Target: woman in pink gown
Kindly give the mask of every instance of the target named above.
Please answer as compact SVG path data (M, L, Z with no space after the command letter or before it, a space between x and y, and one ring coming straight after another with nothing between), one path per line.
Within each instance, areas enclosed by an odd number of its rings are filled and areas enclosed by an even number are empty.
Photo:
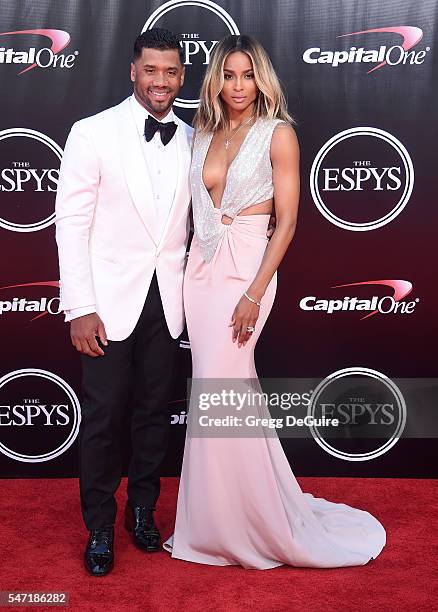
M247 36L231 36L220 42L214 50L201 90L201 103L195 118L195 136L191 174L194 223L195 230L185 276L184 295L187 324L192 352L193 380L235 379L237 387L244 381L257 379L254 361L254 348L276 298L277 269L294 234L299 196L299 150L280 86L267 54L257 41ZM240 565L245 568L266 569L286 564L303 567L339 567L365 564L380 553L385 543L385 529L370 513L342 504L333 503L301 491L276 434L265 435L263 427L258 428L256 434L224 437L196 433L201 413L197 394L192 393L174 533L163 545L175 558L212 565ZM266 233L275 196L276 230L269 242ZM259 416L270 416L264 406L258 409Z

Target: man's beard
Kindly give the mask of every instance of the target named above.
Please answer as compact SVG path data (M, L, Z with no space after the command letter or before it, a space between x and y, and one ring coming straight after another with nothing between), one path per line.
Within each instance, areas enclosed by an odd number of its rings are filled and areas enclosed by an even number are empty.
M168 100L164 100L161 102L158 100L153 100L145 93L140 92L135 86L134 89L137 97L142 103L146 110L150 110L158 114L162 114L167 112L171 108L176 97L172 92L168 92L170 96Z

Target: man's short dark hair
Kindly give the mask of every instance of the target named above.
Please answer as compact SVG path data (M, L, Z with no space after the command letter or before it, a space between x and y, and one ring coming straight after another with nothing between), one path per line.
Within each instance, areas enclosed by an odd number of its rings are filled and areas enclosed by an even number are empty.
M151 30L147 30L138 36L134 44L134 61L141 56L143 48L151 48L161 50L174 49L178 51L181 63L182 65L184 57L182 48L180 44L180 37L169 30L162 28L152 28Z

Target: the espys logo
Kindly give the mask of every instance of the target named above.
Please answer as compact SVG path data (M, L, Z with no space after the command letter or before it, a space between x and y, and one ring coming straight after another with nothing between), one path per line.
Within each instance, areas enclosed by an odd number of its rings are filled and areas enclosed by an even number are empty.
M425 60L427 54L430 50L429 45L420 51L412 50L423 38L423 32L420 28L412 26L400 26L396 27L377 28L363 31L358 31L340 35L336 38L342 38L372 34L394 34L401 37L401 43L392 46L380 45L378 49L368 49L364 47L352 46L347 50L323 50L319 47L312 47L305 50L303 54L303 61L309 64L324 64L335 68L343 64L363 63L370 64L377 64L368 70L367 75L385 66L410 65L421 65Z
M0 318L0 322L4 317L14 313L31 313L30 322L34 321L48 315L57 315L61 313L60 304L60 299L58 295L51 297L38 295L37 299L33 299L29 296L23 297L18 297L13 295L19 289L27 293L28 291L35 292L38 287L38 294L42 287L51 287L59 289L59 281L43 281L38 282L10 285L0 287Z
M10 458L20 462L33 463L45 462L54 459L67 451L75 440L78 434L81 417L80 405L77 397L72 388L59 376L46 370L29 368L13 371L0 378L0 452Z
M48 227L55 222L55 201L59 175L59 169L63 152L62 148L46 134L27 128L18 127L0 131L0 189L1 195L0 226L7 230L24 233L38 231Z
M205 67L209 64L211 51L218 41L231 34L238 35L240 31L233 19L226 10L211 0L170 0L157 8L149 17L142 28L142 32L157 27L164 27L180 35L182 47L184 52L184 64L186 68L185 81L181 93L181 97L176 98L174 104L182 108L197 108L199 101L197 97Z
M312 395L307 414L321 424L325 422L321 419L337 419L338 427L309 425L311 432L315 440L323 450L334 457L348 461L365 461L374 459L386 453L398 442L405 428L407 416L405 399L398 386L385 375L373 369L362 367L350 367L335 372L328 376L317 386Z
M355 287L376 286L388 287L393 290L393 294L388 296L380 296L376 295L366 298L355 296L345 296L341 298L326 297L322 298L314 295L310 295L302 298L299 304L301 310L322 312L330 315L338 312L357 311L362 313L367 312L360 320L364 320L377 314L400 314L405 315L412 314L420 298L408 301L402 299L412 292L412 283L406 280L394 279L386 279L384 280L374 280L351 283L332 286L331 289L335 289Z
M310 189L313 200L321 214L329 221L340 228L352 231L368 231L380 228L391 222L403 211L410 199L414 185L414 168L410 155L402 143L393 135L383 130L372 127L354 127L338 133L327 141L318 152L311 167L310 178Z
M12 36L15 38L18 34L21 42L22 36L25 36L25 42L31 36L35 38L39 41L42 37L44 40L49 39L51 43L50 47L37 48L36 46L27 46L25 50L16 50L12 47L0 46L0 64L12 64L17 66L22 65L28 65L17 74L21 75L37 67L43 69L52 68L71 69L79 52L77 50L69 54L61 54L60 51L64 50L70 42L70 35L66 32L62 30L52 29L35 29L31 30L12 31L0 33L0 37L7 37Z

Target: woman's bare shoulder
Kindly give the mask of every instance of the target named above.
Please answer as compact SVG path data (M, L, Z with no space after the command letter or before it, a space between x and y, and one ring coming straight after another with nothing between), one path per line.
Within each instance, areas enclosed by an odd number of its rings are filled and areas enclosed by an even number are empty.
M283 121L278 121L274 129L271 144L271 156L277 157L286 154L290 155L299 153L299 144L295 129L289 122Z

